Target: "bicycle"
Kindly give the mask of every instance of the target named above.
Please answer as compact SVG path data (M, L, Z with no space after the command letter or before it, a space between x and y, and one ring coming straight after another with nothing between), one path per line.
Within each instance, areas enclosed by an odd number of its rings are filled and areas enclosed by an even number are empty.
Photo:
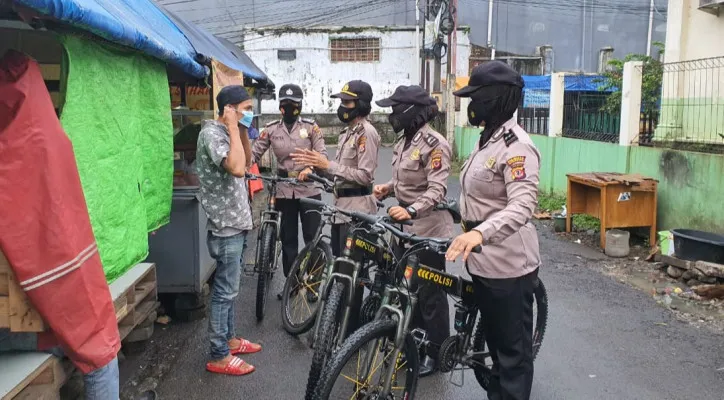
M260 179L268 184L269 193L266 209L261 212L261 221L257 238L254 271L257 275L256 316L258 322L263 320L271 282L277 269L282 249L281 245L280 226L282 215L281 211L276 210L277 183L288 183L294 185L298 184L298 180L294 178L283 178L275 176L265 176L246 174L247 179Z
M317 387L314 399L338 398L340 390L344 398L385 399L411 399L415 396L419 367L419 347L426 345L425 332L419 329L409 330L414 309L417 303L417 290L422 283L438 285L447 293L459 298L468 311L462 314L456 306L456 329L459 335L463 332L465 354L477 376L487 377L488 382L478 382L486 389L490 376L490 370L485 363L485 358L490 355L483 352L484 340L480 326L474 336L479 338L479 343L474 343L473 354L468 357L470 337L478 312L473 296L473 283L461 277L421 265L416 253L426 250L444 253L452 241L448 239L428 238L405 233L383 222L376 224L389 231L399 239L412 245L400 259L408 260L400 286L386 285L381 306L376 315L375 320L361 328L348 338L327 364ZM539 310L544 309L537 319L543 321L542 325L544 331L547 318L547 298L541 281L540 286L543 296ZM357 375L346 370L347 363L358 353L356 364ZM348 380L337 391L335 384L340 375ZM372 385L372 374L379 370L381 378L377 384ZM375 364L378 358L376 348L384 351L380 365ZM440 350L442 358L447 351L443 343ZM539 349L542 338L542 332L537 340ZM482 247L478 246L473 251L480 252ZM448 348L452 340L446 340ZM404 377L404 385L399 383ZM448 361L446 368L451 368Z
M308 332L314 324L317 318L319 306L318 300L323 284L331 272L333 261L330 235L323 233L326 226L332 223L335 213L326 209L308 211L320 213L322 217L313 239L299 253L292 265L281 295L281 311L283 327L290 334L296 336ZM324 191L329 193L333 192L334 184L330 181L315 174L309 174L307 179L321 184ZM301 315L305 310L310 313L306 316ZM310 303L317 303L314 308L310 307ZM299 321L295 321L297 315L301 317Z
M390 272L394 271L395 259L394 254L388 243L381 238L383 232L370 231L369 227L382 220L393 221L386 216L377 217L353 211L344 210L313 199L302 199L301 201L332 213L338 213L352 218L352 226L349 231L342 256L335 259L330 269L326 272L321 295L319 310L315 323L313 345L314 353L308 379L305 398L310 399L315 391L319 377L329 356L338 348L345 339L351 313L351 308L358 290L362 290L366 287L374 291L395 278ZM366 277L375 265L379 267L373 279ZM378 202L378 207L385 206Z

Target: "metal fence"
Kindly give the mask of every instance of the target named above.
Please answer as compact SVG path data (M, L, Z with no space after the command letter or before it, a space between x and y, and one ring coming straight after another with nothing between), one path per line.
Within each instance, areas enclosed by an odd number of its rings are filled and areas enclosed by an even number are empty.
M564 97L563 137L598 141L603 142L617 143L619 139L620 114L615 114L604 110L608 94L604 93L580 92L565 92Z
M550 113L548 108L523 108L522 105L518 110L517 118L518 124L526 130L530 134L534 134L547 135L548 131L549 117Z
M653 140L655 146L724 154L724 57L717 57L672 63L661 64L661 71L654 71L661 74L661 88L660 113ZM651 78L646 75L655 72L644 69L644 93L647 89L647 83Z

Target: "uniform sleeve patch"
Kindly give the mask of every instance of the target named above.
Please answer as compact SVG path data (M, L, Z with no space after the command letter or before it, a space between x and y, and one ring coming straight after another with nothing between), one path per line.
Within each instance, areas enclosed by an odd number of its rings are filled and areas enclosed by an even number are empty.
M511 178L515 181L525 179L527 175L525 168L525 162L526 156L515 156L508 159L506 163L511 169Z
M312 130L313 133L316 134L321 134L321 130L317 124L314 124Z
M268 135L267 131L265 130L267 129L262 129L261 133L260 134L260 138L262 139L266 139Z
M436 147L439 142L439 139L434 136L430 134L428 134L424 139L427 144L432 147Z
M439 149L434 149L431 154L430 165L431 169L436 170L438 170L442 168L442 151Z
M366 144L367 138L366 136L360 136L357 142L358 152L359 153L364 153L366 148Z

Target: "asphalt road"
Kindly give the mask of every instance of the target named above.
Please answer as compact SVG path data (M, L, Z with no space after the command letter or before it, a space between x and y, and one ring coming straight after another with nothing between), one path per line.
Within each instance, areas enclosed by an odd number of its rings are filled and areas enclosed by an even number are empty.
M606 259L600 253L557 238L544 229L540 229L544 264L540 276L548 288L550 306L548 327L536 365L532 399L545 400L578 399L675 399L724 400L724 338L675 320L670 312L658 306L650 296L611 279L589 267ZM236 308L238 335L264 344L264 352L244 358L258 368L254 374L244 377L231 377L208 374L204 369L208 348L205 320L183 324L174 324L156 331L153 343L148 346L146 352L122 366L123 377L131 375L140 368L154 369L162 374L157 389L161 399L302 399L312 353L302 340L290 336L282 329L279 310L280 302L270 298L271 311L263 323L257 324L254 317L255 278L245 275ZM438 374L421 380L417 395L418 399L485 399L485 395L471 374L466 374L465 385L459 388L448 381L449 375ZM384 182L390 179L391 148L384 148L381 152L377 181ZM460 190L457 178L450 178L449 195L457 198ZM463 273L461 264L450 267L455 273ZM280 273L275 282L278 291L283 283Z

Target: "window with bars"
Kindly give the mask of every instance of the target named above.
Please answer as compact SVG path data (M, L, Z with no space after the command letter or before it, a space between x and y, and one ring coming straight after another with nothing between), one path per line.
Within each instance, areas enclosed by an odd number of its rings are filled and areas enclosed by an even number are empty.
M330 38L330 56L332 62L375 62L380 60L380 38Z
M292 61L296 59L296 50L292 49L285 49L283 50L281 49L277 51L277 55L279 60L288 61Z

